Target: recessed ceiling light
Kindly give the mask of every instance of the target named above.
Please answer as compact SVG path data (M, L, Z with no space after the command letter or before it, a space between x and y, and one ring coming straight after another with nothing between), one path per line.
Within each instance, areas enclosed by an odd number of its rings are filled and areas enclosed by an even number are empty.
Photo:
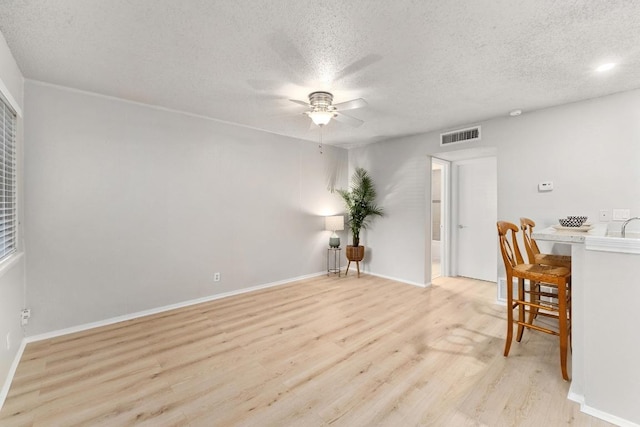
M518 116L522 114L522 110L517 109L517 110L510 111L509 114L511 116Z
M614 63L606 63L599 66L595 69L595 71L600 72L602 72L610 70L616 66L616 64Z

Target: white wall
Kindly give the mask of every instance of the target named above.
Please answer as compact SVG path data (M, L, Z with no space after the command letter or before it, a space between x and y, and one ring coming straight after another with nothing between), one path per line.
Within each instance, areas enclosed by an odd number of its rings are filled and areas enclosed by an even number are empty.
M455 145L456 150L494 147L497 151L498 185L498 217L516 223L521 216L528 216L537 222L539 228L557 223L557 218L573 214L584 214L597 222L599 209L630 208L632 215L640 215L640 91L638 90L524 114L518 117L507 117L482 122L482 140L476 143ZM375 253L366 264L371 272L413 282L428 283L427 275L430 246L428 242L430 214L426 204L430 178L427 156L447 151L439 146L439 131L383 142L350 151L350 165L368 168L379 188L381 205L387 209L388 217L377 220L364 241ZM551 193L537 193L537 182L551 180L556 188ZM502 261L499 257L497 270L502 271Z
M20 312L23 307L24 299L24 259L21 242L19 242L19 253L13 255L0 264L0 387L4 384L17 353L23 336L23 331L20 324ZM23 94L23 77L3 37L0 33L0 93L18 111L22 110ZM21 168L22 150L22 117L18 116L17 148L18 172L18 214L20 219L22 212L22 172ZM0 392L0 406L2 405L4 393L6 388ZM19 237L20 239L22 228L18 228ZM9 348L7 348L7 336L9 336Z
M425 148L419 139L406 138L402 140L381 142L357 149L352 149L349 154L350 166L366 168L373 179L378 195L377 202L385 211L385 217L374 219L370 228L361 234L361 244L365 246L364 270L377 274L416 284L423 284L430 281L425 279L430 276L430 236L430 200L428 190L431 184L430 163L426 155Z
M0 92L12 103L14 107L23 108L23 92L24 80L21 72L10 50L2 33L0 33Z
M337 187L347 186L347 150L327 146L321 156L316 144L178 113L29 81L25 85L26 124L25 143L26 224L28 301L34 313L27 334L41 333L212 295L326 271L326 247L330 233L323 230L323 216L343 211L340 197L327 191L330 177L338 175ZM221 272L222 281L213 283L213 272Z

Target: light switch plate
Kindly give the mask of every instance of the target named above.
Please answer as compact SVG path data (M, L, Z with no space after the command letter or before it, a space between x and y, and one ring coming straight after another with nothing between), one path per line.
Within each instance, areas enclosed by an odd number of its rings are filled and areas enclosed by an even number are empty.
M616 221L624 221L630 218L630 210L628 209L613 209L613 220Z

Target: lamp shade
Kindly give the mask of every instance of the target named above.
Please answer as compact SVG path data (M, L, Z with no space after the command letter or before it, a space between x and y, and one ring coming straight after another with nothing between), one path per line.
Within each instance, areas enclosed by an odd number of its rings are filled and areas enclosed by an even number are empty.
M336 215L338 216L331 216L325 217L325 230L330 231L337 231L344 230L344 216L340 215Z

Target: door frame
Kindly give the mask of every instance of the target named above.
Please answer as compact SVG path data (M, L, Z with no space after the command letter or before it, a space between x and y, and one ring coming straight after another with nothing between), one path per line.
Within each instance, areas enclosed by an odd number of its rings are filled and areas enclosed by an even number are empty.
M447 192L446 196L448 199L447 207L448 211L445 220L446 224L446 231L443 232L447 239L447 244L446 255L448 259L446 269L442 266L442 276L457 276L458 272L458 268L456 256L458 235L457 228L452 225L458 223L458 205L456 201L457 195L456 187L458 184L458 178L452 163L457 161L470 160L485 157L493 157L498 158L498 151L496 147L490 146L481 146L483 147L466 148L462 148L453 151L433 152L427 155L432 159L436 159L449 163L449 171L447 175ZM429 177L429 209L429 221L431 224L431 180ZM429 274L427 282L431 283L431 255L429 259L424 261L429 265L428 272ZM427 165L431 175L432 165L430 160ZM431 243L431 235L429 235L428 242ZM496 273L498 270L498 264L496 264ZM431 231L431 226L429 225L429 234Z

